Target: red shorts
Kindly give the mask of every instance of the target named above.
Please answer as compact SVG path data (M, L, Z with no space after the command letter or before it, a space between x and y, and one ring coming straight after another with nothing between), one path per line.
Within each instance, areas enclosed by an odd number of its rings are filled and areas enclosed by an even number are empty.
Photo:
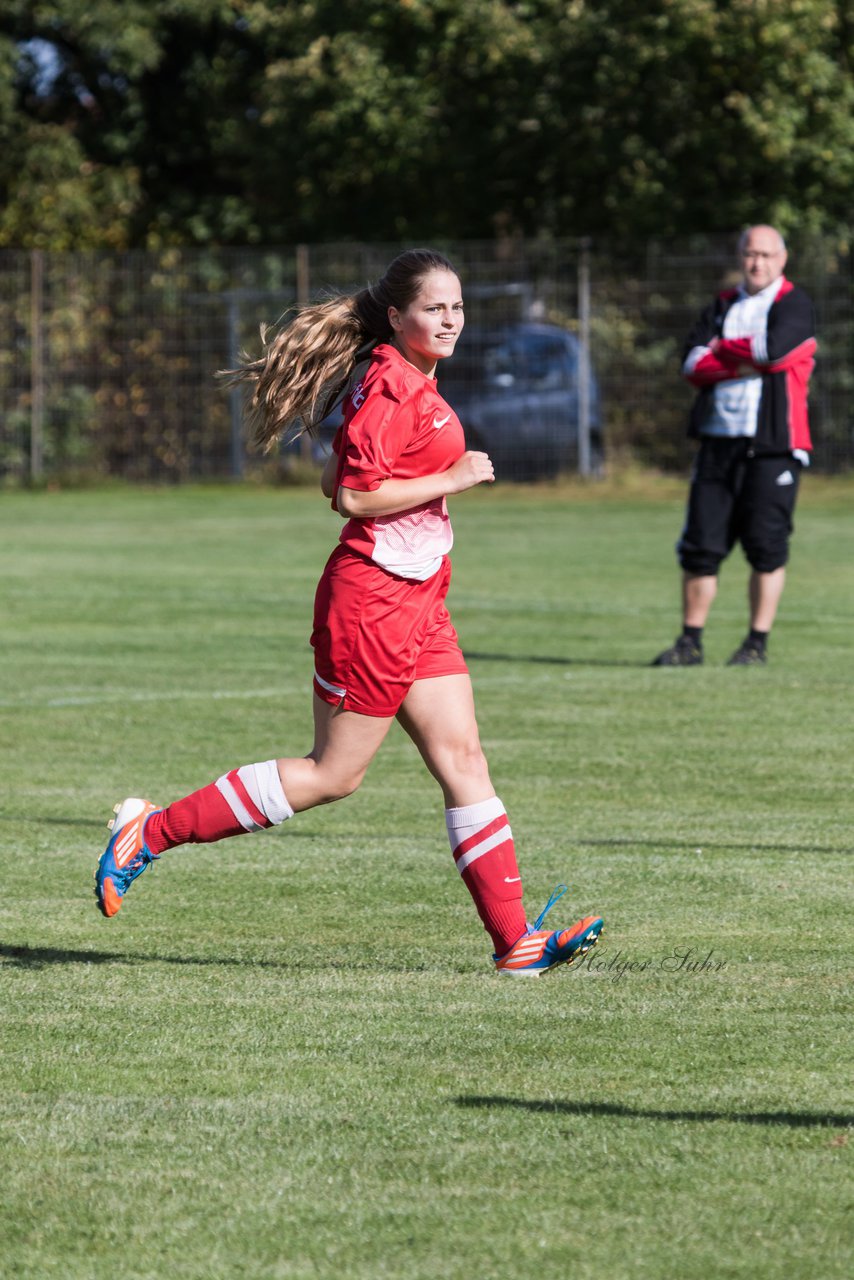
M427 581L408 580L394 575L343 546L338 546L328 561L316 593L312 645L315 651L315 691L326 702L361 714L379 717L394 717L415 680L468 672L445 602L451 575L450 558L445 557L442 567Z

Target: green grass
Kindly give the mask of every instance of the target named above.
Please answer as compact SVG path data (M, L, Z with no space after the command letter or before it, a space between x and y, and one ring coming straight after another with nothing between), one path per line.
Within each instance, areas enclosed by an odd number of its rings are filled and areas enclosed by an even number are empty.
M646 664L678 631L678 580L672 550L682 516L682 486L653 483L475 492L457 501L452 610L471 663L483 740L517 840L531 915L559 879L571 884L570 913L602 912L608 932L589 963L529 984L499 980L446 844L440 797L403 734L393 731L359 794L266 834L170 854L137 884L121 916L107 923L95 911L90 879L113 801L138 790L164 803L242 763L309 749L311 656L307 642L314 585L338 523L312 492L237 489L0 495L2 545L0 878L1 1106L0 1275L20 1280L510 1279L537 1274L588 1280L848 1277L851 1266L851 906L854 485L806 479L789 581L766 670L724 667L744 631L746 571L737 552L726 567L701 670L652 670Z

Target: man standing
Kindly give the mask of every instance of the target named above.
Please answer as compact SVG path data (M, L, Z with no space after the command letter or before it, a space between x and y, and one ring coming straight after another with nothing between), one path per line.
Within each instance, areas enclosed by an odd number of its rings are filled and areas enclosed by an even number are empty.
M691 482L685 526L676 548L683 573L683 631L674 644L656 657L654 666L688 666L703 663L702 631L717 591L719 566L738 540L751 567L748 591L750 630L728 665L759 665L767 660L767 641L782 593L800 473L811 448L807 411L808 386L816 349L813 306L807 294L783 275L788 254L781 234L769 225L749 227L738 242L744 279L740 287L723 291L702 313L686 343L681 373L700 390L691 413L689 433L700 441Z

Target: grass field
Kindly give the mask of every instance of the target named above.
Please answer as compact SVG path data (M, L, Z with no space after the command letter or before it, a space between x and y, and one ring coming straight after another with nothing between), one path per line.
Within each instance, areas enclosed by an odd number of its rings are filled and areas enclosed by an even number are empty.
M308 750L311 658L307 643L313 587L338 525L313 492L241 488L0 495L2 550L0 1053L0 1275L17 1280L515 1279L704 1280L732 1277L841 1280L851 1274L851 951L854 485L807 479L787 592L766 669L729 669L723 664L744 633L746 572L738 554L727 564L701 670L652 670L646 664L679 630L673 544L681 521L681 484L481 491L457 500L453 613L471 663L485 748L516 834L531 916L562 879L572 887L562 919L598 910L608 930L590 963L530 983L500 980L447 848L440 797L403 734L393 731L359 794L266 834L170 853L137 884L118 919L96 914L90 879L113 801L138 792L164 803L245 762Z

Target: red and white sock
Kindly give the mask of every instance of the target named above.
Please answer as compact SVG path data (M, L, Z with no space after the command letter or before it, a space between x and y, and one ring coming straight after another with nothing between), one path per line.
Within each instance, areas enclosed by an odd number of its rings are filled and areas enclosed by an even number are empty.
M275 759L262 763L243 766L224 775L214 782L152 815L145 824L145 841L152 853L156 854L185 843L211 843L230 836L264 829L282 822L293 816L293 811L285 796Z
M447 809L445 815L450 843L457 867L473 899L480 918L492 939L497 957L505 954L526 931L527 924L522 904L522 883L516 859L512 834L504 805L497 796L471 806Z

